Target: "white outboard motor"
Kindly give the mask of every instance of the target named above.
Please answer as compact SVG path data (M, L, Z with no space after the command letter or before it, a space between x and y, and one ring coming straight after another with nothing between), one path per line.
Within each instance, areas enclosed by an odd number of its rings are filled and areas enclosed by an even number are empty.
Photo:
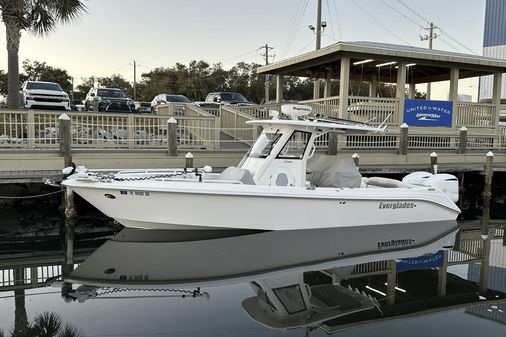
M449 197L453 202L457 202L459 198L459 187L458 178L453 175L447 174L438 174L434 175L428 172L413 172L402 179L403 183L414 185L425 186L430 187L428 186L436 187Z
M409 174L405 176L402 180L402 182L406 184L424 186L425 182L428 179L434 175L431 172L417 171Z

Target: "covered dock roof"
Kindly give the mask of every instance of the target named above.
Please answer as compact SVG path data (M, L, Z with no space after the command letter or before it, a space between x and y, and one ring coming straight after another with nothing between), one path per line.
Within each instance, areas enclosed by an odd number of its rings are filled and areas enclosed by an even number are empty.
M368 80L374 76L381 82L395 82L397 77L396 63L404 63L409 69L407 76L409 82L414 84L442 81L450 79L451 68L460 68L459 75L460 79L506 72L506 60L495 59L481 56L416 47L372 42L360 41L356 42L339 42L324 48L261 67L256 70L260 74L268 74L320 78L340 78L341 65L339 61L343 58L349 58L351 64L349 76L350 80Z

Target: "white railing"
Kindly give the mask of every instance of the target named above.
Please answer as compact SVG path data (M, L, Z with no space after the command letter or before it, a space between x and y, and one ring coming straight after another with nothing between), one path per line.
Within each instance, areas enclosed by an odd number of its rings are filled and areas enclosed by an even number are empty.
M332 97L323 98L317 99L313 99L300 101L301 104L308 105L312 107L312 114L314 115L318 114L323 115L330 117L339 117L339 96L334 96Z
M239 112L250 116L255 119L268 119L272 118L269 115L270 110L275 110L279 112L281 111L281 104L276 103L274 104L252 105L244 106L232 106L233 109Z
M71 120L71 146L77 148L166 148L168 133L167 121L172 116L142 115L132 114L108 113L67 112ZM17 112L0 112L0 147L43 148L59 148L59 122L58 118L62 112L46 112L29 110ZM181 148L196 149L219 149L220 122L218 118L197 110L187 109L186 114L196 116L174 116L178 122L178 141Z
M252 145L256 139L258 135L259 130L254 126L246 125L246 121L255 119L254 117L248 114L240 112L237 107L227 106L222 105L220 109L221 127L221 131L236 140L245 144Z
M387 125L400 125L402 122L402 116L399 110L399 99L395 98L360 97L349 96L348 113L342 117L358 122L366 123L372 125L379 125L384 122Z
M492 104L476 103L463 103L461 102L457 104L457 108L456 125L459 127L463 126L468 127L486 127L490 128L496 126L496 105Z

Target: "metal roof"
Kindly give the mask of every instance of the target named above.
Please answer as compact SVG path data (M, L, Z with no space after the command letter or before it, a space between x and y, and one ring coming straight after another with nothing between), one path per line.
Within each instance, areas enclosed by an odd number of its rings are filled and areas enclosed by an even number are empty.
M360 78L367 81L374 75L379 77L381 81L387 81L393 78L395 83L396 70L394 64L389 66L377 67L378 64L389 62L402 62L406 64L417 64L411 67L408 73L408 80L415 83L421 83L449 80L451 66L460 68L459 78L465 78L486 75L496 72L506 72L506 60L502 60L493 58L446 51L401 45L361 41L339 42L316 51L307 53L258 68L257 73L323 78L329 73L332 78L339 78L340 66L339 60L344 57L350 57L352 63L350 71L350 79L356 80ZM353 66L353 62L370 59L374 61Z

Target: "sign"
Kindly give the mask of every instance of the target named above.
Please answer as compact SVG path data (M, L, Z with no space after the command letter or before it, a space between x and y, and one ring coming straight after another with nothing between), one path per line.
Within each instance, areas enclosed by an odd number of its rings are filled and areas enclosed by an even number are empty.
M409 126L437 126L452 127L452 117L453 103L449 101L422 100L406 99L404 105L404 122Z
M419 257L400 259L396 264L396 271L402 271L420 269L425 269L439 267L443 266L444 255L444 251L441 250L436 253L431 255L424 255Z

